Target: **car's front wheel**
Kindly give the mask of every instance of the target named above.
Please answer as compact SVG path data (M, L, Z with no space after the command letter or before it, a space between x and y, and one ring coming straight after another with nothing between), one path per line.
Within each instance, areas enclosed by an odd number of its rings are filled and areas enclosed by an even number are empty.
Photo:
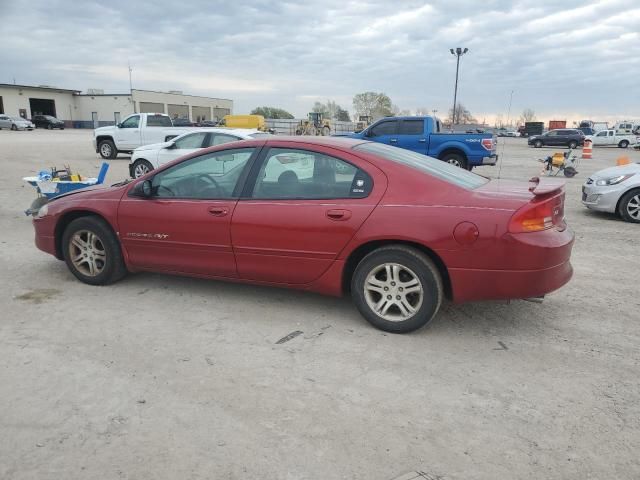
M99 143L98 148L99 153L103 159L115 159L117 156L117 151L114 142L110 140L104 140Z
M11 129L11 130L15 131L18 130L17 126L14 124L12 124Z
M64 259L70 271L82 282L93 285L105 285L119 280L125 276L127 272L123 259L120 245L113 231L105 221L98 217L90 216L76 219L69 224L63 233L62 244Z
M134 162L133 167L133 177L137 179L138 178L148 173L154 169L154 168L150 162L144 159L139 159Z
M379 329L394 333L406 333L420 328L428 324L436 316L443 298L443 285L438 269L428 257L416 249L400 245L393 245L376 249L363 258L357 266L351 281L351 294L358 309L365 319Z
M634 223L640 223L640 188L626 193L621 199L619 205L619 215L626 221Z
M534 143L535 148L541 148L543 146L543 142L540 140L536 140Z

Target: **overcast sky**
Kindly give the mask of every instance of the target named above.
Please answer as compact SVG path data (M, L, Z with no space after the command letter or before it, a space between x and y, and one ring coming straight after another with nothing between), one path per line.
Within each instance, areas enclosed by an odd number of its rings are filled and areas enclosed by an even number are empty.
M264 0L211 1L53 0L0 0L1 41L0 54L0 83L39 84L75 89L102 88L108 93L125 93L129 88L127 61L132 63L133 88L156 90L182 90L186 93L234 99L236 113L245 113L259 105L284 107L298 117L306 115L315 100L333 99L351 112L353 94L368 90L385 92L400 109L420 108L438 109L441 116L452 106L456 63L448 48L469 47L469 53L462 57L458 98L477 118L490 120L498 113L506 119L510 94L514 90L511 117L517 117L528 106L542 119L603 119L640 118L640 3L636 0L510 0L369 1L323 0L319 2Z

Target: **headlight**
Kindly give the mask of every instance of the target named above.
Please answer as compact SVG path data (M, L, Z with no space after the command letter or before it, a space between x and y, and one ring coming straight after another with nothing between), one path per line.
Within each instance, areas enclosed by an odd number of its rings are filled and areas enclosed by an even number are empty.
M48 204L45 204L39 209L35 216L35 218L41 218L47 215L48 213Z
M615 185L620 183L626 180L634 175L635 174L627 174L625 175L619 175L617 176L604 179L597 180L596 183L597 186L604 186Z

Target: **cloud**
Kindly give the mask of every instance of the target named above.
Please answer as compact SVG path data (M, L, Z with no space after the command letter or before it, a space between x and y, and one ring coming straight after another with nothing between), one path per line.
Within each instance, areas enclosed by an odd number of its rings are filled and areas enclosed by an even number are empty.
M167 0L133 2L124 0L71 2L62 0L16 0L0 3L0 19L3 25L3 47L0 51L0 82L47 84L76 89L99 88L115 92L129 91L127 62L132 64L134 88L157 90L179 89L188 93L235 99L236 112L246 112L259 105L280 106L304 117L316 100L334 99L350 110L353 94L369 90L386 92L402 110L423 106L445 113L452 103L456 61L448 49L459 46L470 48L460 64L459 100L478 117L506 114L510 94L513 89L513 117L528 106L541 115L617 116L621 118L638 116L640 59L635 52L640 39L640 8L634 0L563 0L488 0L480 3L470 0L446 0L389 2L385 0L325 0L320 4L311 2L252 0L237 2L194 0L179 7Z

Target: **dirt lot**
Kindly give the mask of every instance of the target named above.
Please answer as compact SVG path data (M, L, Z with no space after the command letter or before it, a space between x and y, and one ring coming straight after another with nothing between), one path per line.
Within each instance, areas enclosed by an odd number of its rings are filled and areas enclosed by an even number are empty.
M20 179L45 167L67 163L87 174L97 174L100 162L91 148L91 131L0 132L1 299L3 311L0 323L0 479L18 479L390 479L414 470L449 479L606 479L640 479L640 368L639 226L584 210L579 201L581 183L594 171L613 164L621 149L595 149L595 159L582 162L579 175L568 183L566 216L576 235L573 281L539 305L525 302L446 305L430 327L409 335L391 335L375 330L361 318L348 299L326 298L306 293L149 274L134 275L111 287L91 287L77 282L62 263L34 248L31 221L22 213L34 197L34 190ZM527 149L525 139L506 139L501 177L526 179L538 173L537 155L553 151ZM128 158L111 161L108 182L126 178ZM304 333L281 345L278 340L297 329ZM496 177L500 168L487 166L478 171ZM640 152L626 152L640 162Z

